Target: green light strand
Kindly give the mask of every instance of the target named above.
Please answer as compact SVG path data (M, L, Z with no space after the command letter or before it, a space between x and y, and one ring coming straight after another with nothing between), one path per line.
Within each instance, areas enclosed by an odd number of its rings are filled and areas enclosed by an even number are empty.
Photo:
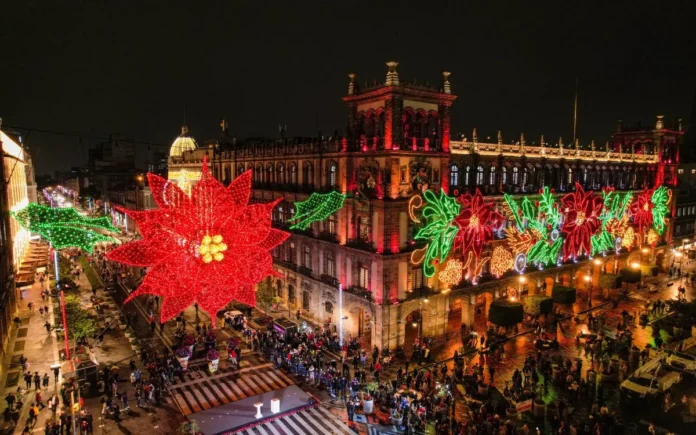
M620 220L623 218L632 199L632 193L628 192L623 195L623 198L613 190L606 188L603 192L603 201L604 205L603 210L599 218L601 225L600 232L591 236L591 256L616 248L615 239L606 227L611 219Z
M295 215L289 222L295 222L289 229L296 229L305 230L314 222L326 220L332 214L341 209L343 206L346 195L333 191L327 194L313 193L307 200L294 203L296 211Z
M17 212L11 212L12 216L19 222L21 226L33 233L37 233L53 244L56 249L61 249L71 247L78 247L91 253L95 244L101 242L113 241L112 238L94 231L98 229L115 233L120 231L112 225L108 217L91 218L83 216L73 208L54 208L32 203Z
M520 216L521 214L520 208L519 206L512 196L508 194L504 194L504 199L510 210L512 216L515 221L517 228L520 232L524 232L525 228L524 224Z
M665 223L668 210L667 206L671 196L671 193L668 188L664 186L661 186L653 192L651 199L653 206L652 213L653 217L654 227L658 234L662 235L665 229Z
M447 258L459 229L457 225L453 223L455 217L459 215L460 209L460 205L455 199L448 196L442 190L439 197L428 189L423 195L427 205L423 208L422 215L426 222L424 227L420 229L414 237L415 240L421 240L429 242L425 255L423 263L423 268L424 274L428 277L432 277L436 270L434 263L435 259L441 263Z

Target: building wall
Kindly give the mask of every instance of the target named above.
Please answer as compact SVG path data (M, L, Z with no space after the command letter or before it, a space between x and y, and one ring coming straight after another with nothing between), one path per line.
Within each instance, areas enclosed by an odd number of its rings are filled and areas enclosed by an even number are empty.
M27 206L29 202L28 197L26 167L24 150L9 137L2 133L3 163L7 182L7 205L10 211L17 211ZM15 220L11 218L10 223L10 235L12 242L13 266L16 273L21 268L21 264L29 243L30 233L25 229Z

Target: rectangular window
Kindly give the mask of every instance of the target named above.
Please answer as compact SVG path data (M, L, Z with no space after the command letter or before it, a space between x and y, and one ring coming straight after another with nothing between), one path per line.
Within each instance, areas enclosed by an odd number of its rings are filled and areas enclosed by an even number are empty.
M335 258L331 255L326 256L326 261L325 274L334 278L336 278L336 265Z
M691 169L691 174L696 174L696 169Z
M328 232L332 234L336 234L337 232L337 215L334 213L328 217Z
M678 174L680 174L680 175L684 173L684 169L678 169Z
M310 246L306 245L304 247L302 265L304 267L310 269L312 268L311 255L311 250Z
M296 256L295 245L292 241L289 245L287 261L293 264L295 264L296 260Z
M682 208L679 208L677 212L677 216L682 216Z
M369 289L369 270L367 265L360 264L359 269L359 286L366 289Z
M412 290L423 288L424 286L423 270L421 266L416 268L412 269Z

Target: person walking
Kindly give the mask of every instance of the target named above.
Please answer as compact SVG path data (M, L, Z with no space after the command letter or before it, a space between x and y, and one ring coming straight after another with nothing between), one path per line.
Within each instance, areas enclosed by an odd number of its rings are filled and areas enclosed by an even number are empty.
M37 371L35 373L33 377L33 378L35 389L38 390L40 389L41 378Z
M50 379L48 373L45 373L43 377L42 378L42 385L44 389L48 389Z

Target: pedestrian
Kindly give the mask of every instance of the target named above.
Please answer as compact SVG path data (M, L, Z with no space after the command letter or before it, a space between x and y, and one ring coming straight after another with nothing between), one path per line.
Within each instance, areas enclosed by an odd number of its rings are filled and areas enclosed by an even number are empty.
M29 301L27 305L29 310L32 312L33 312L33 306L34 308L33 302Z
M41 409L45 408L45 406L42 399L40 390L39 392L38 390L35 395L35 402Z
M34 375L33 377L34 385L36 390L39 390L40 388L41 377L40 376L37 371Z
M39 309L40 315L43 316L44 314L44 310L42 306L40 306Z
M48 389L49 383L49 376L46 372L42 378L42 384L43 388Z
M22 354L21 354L19 359L20 365L23 371L27 369L28 363L27 358Z
M135 372L131 372L130 377L131 386L134 388L136 384L136 377Z
M301 314L300 310L298 309L296 312L296 319L299 320L300 320Z
M52 327L52 326L47 320L45 324L44 325L44 326L46 329L48 334L50 335Z
M28 391L31 387L32 380L32 376L30 372L26 372L24 376L24 379L26 384L26 388Z

